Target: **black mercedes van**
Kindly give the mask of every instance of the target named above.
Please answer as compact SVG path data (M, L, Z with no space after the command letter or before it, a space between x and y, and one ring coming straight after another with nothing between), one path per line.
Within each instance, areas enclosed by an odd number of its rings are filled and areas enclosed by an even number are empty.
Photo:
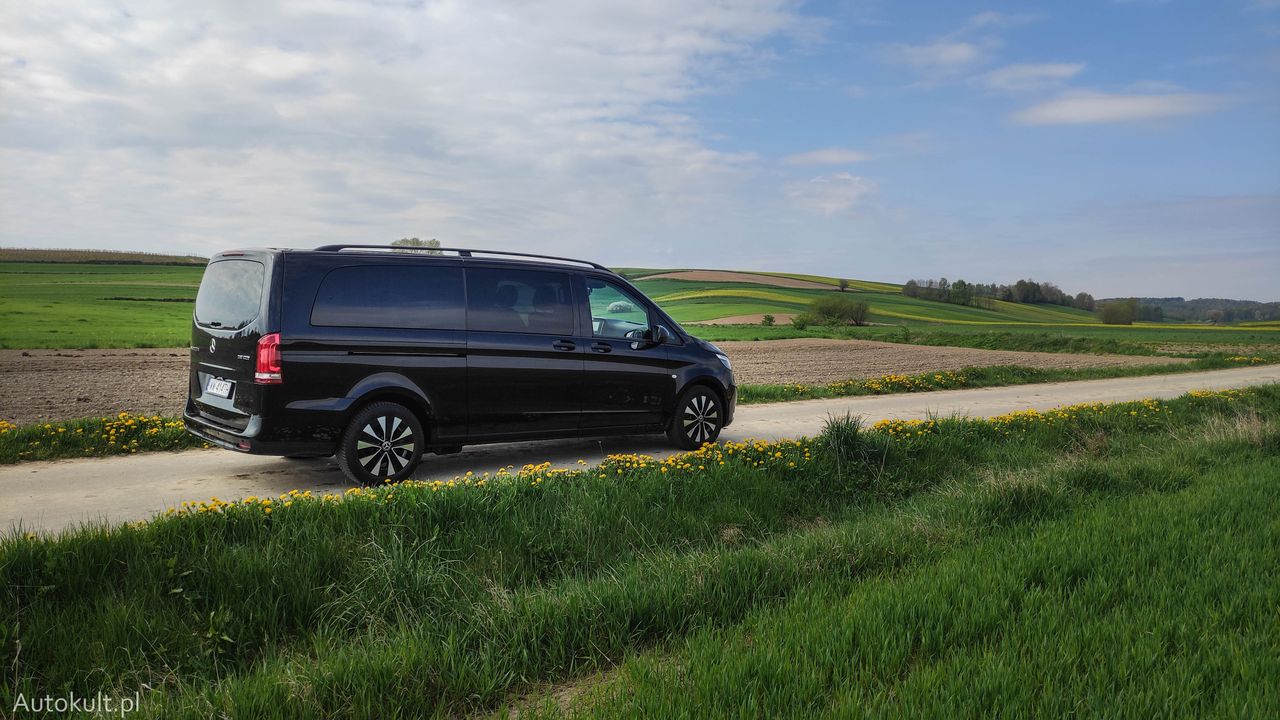
M300 457L333 455L353 482L372 483L409 478L425 451L445 455L469 444L627 433L665 432L675 445L688 450L714 440L733 419L736 390L729 359L715 346L690 335L626 280L596 263L549 256L449 248L430 250L361 245L330 245L313 250L253 249L222 252L210 260L200 286L193 315L189 393L183 417L188 431L212 444L242 452Z

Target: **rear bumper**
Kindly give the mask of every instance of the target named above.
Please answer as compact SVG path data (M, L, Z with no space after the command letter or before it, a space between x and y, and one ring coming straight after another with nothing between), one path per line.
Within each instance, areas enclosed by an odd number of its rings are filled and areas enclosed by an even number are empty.
M226 449L251 454L274 455L312 454L329 455L336 451L335 442L324 440L277 439L266 437L263 418L257 415L251 416L245 428L241 430L221 425L201 415L189 405L183 412L184 428L191 434L210 444Z

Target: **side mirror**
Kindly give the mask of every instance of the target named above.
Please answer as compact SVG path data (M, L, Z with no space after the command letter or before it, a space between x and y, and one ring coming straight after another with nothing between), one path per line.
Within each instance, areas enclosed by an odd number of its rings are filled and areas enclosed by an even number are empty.
M651 327L642 331L637 338L631 345L632 349L647 349L665 343L671 342L675 337L664 327L659 325Z
M661 342L657 339L659 335L655 328L651 327L643 330L634 331L631 335L633 340L630 348L634 350L647 349L655 346Z

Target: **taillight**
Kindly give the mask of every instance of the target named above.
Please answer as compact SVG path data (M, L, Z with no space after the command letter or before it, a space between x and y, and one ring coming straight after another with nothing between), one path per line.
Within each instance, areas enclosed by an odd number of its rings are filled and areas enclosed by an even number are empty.
M255 384L282 384L280 345L280 337L278 333L271 333L261 337L257 344L256 364L254 380Z

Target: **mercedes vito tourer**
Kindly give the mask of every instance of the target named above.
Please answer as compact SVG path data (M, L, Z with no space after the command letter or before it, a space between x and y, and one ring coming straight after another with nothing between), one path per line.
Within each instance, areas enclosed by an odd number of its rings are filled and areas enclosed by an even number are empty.
M425 451L441 454L459 451L463 445L520 440L663 431L677 447L691 449L714 440L733 419L736 390L729 359L715 346L691 336L625 279L595 263L547 256L460 249L425 250L378 246L336 245L309 250L257 249L222 252L209 261L197 297L193 316L189 394L183 417L188 431L212 444L243 452L301 457L333 455L352 481L370 483L409 478Z

